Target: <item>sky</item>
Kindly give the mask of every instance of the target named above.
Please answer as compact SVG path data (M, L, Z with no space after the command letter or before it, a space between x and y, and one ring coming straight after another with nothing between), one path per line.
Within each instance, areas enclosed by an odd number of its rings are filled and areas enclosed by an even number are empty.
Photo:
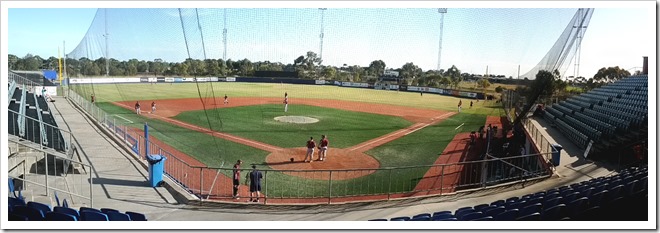
M287 4L267 4L253 8L254 4L205 4L195 12L193 8L182 9L180 17L177 8L136 8L144 5L126 5L98 11L94 8L76 8L72 5L62 4L55 6L64 8L8 8L8 53L23 57L28 53L46 58L57 55L58 50L66 40L66 51L70 57L85 57L96 58L105 56L105 33L107 20L109 56L121 60L133 58L148 60L159 58L170 62L181 61L189 57L200 59L223 57L222 30L224 26L224 7L233 7L226 10L227 59L292 63L294 59L308 51L320 52L321 13L317 6L327 6L321 3L309 7ZM579 72L580 76L591 77L602 67L616 66L633 71L642 65L642 56L655 56L655 2L647 2L648 9L639 4L603 4L589 1L587 5L564 4L526 5L515 2L475 8L475 4L459 4L448 9L443 21L441 68L446 70L454 64L463 72L478 74L493 74L517 77L519 64L521 75L537 64L553 45L579 7L596 7L582 42ZM323 64L340 67L344 64L366 66L373 60L383 60L389 68L399 68L407 62L412 62L424 70L437 69L441 16L435 7L438 3L403 4L399 2L381 2L382 8L374 8L373 4L351 5L341 2L329 5L324 13ZM573 64L564 76L571 76L576 73Z

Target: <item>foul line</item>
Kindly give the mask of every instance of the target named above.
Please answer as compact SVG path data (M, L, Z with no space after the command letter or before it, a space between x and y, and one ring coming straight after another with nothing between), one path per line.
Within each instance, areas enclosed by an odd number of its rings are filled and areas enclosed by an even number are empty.
M281 148L266 144L235 136L228 134L210 130L205 128L183 122L169 118L152 114L148 116L151 116L155 118L160 118L166 121L200 132L210 134L213 136L234 141L239 143L245 145L253 147L257 146L270 152L275 152L281 150ZM129 105L123 104L122 105L130 107Z
M393 141L394 140L401 136L405 136L416 131L424 128L432 124L436 123L437 120L445 118L454 114L453 112L448 112L444 114L431 119L432 121L428 123L418 123L414 124L409 127L402 129L381 137L364 143L348 149L352 151L357 150L366 146L370 146L384 140L394 137ZM404 134L400 136L404 131L409 131Z
M125 120L126 121L128 121L130 123L135 123L133 121L129 120L128 119L116 114L113 115L115 116Z

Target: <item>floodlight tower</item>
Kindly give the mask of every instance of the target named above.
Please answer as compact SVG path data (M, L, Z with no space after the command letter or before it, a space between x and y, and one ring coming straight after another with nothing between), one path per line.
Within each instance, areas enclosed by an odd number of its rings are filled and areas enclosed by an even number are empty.
M223 36L224 51L223 52L223 61L227 62L226 61L227 49L227 27L226 29L227 24L226 11L227 10L225 7L223 17L224 17L224 21Z
M321 25L320 40L320 44L319 57L322 64L323 51L323 47L324 29L324 13L327 8L319 8L319 9L321 13Z
M444 21L444 14L447 13L447 8L438 8L438 14L439 12L441 16L440 23L439 44L438 56L437 67L438 72L441 68L441 60L442 42L443 27Z

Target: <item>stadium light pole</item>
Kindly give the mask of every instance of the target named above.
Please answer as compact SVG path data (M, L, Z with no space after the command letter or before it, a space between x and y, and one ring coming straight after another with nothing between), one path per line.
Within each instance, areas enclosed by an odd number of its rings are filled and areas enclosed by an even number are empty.
M322 63L323 59L323 47L324 29L324 13L327 8L319 8L319 9L321 13L321 31L319 36L320 38L320 44L319 57L321 61L320 61L319 65Z
M447 8L438 8L438 14L439 12L441 16L440 23L439 44L438 56L437 67L438 72L441 68L441 60L442 42L443 27L444 21L444 14L447 13Z

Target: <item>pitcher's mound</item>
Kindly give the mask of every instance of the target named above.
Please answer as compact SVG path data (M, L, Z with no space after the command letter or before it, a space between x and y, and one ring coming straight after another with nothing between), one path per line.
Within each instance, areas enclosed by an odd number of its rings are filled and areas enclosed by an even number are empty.
M280 117L275 117L274 120L281 122L289 123L302 124L306 124L315 123L319 121L318 119L309 117L301 116L278 116Z

